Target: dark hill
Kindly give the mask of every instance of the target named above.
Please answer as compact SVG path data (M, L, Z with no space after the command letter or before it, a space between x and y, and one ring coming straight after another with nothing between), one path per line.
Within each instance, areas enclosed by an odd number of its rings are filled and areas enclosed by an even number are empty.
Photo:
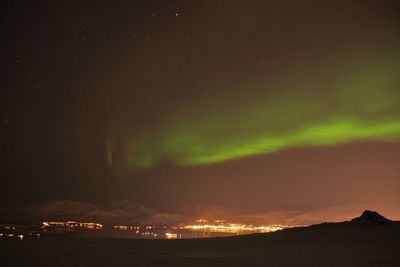
M361 224L369 224L384 225L393 223L394 222L390 220L381 215L375 211L365 210L362 214L362 215L358 217L351 220L352 223Z

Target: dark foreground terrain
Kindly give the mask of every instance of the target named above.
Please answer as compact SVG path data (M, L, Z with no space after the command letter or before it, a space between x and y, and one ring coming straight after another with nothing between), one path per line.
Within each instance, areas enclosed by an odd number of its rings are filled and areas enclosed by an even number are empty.
M0 240L0 246L1 266L164 266L227 266L231 267L238 266L400 266L400 227L398 223L375 222L365 221L361 215L362 220L345 223L323 224L308 227L291 229L273 233L233 237L200 239L162 240L108 239L92 238L81 239L77 238L58 238L22 240Z

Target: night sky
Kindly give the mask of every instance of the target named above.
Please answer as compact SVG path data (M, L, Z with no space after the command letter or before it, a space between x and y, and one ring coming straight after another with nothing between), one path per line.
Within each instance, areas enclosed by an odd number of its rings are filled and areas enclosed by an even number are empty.
M240 214L280 211L315 211L357 206L395 212L387 215L398 216L400 198L400 6L397 1L75 1L4 1L0 4L1 50L0 132L2 197L28 203L56 199L71 199L102 203L114 200L128 199L158 210L193 215L198 208L228 209Z

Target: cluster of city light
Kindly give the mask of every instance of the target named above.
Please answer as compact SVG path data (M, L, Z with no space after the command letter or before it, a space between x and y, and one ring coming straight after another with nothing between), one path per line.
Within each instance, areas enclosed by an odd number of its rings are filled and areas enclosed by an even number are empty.
M174 233L166 232L165 235L166 239L177 239L178 237L178 234ZM182 237L180 236L179 236L180 239Z
M25 235L19 234L6 234L0 233L0 238L17 238L21 240L23 240L24 236Z
M113 226L114 229L123 230L128 230L130 228L132 231L132 225L131 227L124 225L117 225Z
M148 226L142 227L138 226L120 225L115 225L114 224L113 229L120 230L131 230L135 232L135 234L141 235L147 237L151 237L155 238L159 235L158 234L150 231L149 230L157 228L154 226ZM143 233L142 231L141 233L140 228L144 228L145 230Z
M204 238L212 236L216 236L220 233L225 235L236 234L265 233L277 231L288 227L281 225L257 226L241 224L227 223L224 219L209 221L206 219L199 219L192 225L177 225L173 226L159 225L144 225L140 226L130 225L115 225L105 226L117 231L131 232L143 238L161 238L170 239L193 238L199 237L199 235L195 235L195 233L202 233L202 237ZM54 229L55 230L70 231L93 230L100 230L104 228L103 224L92 222L80 222L71 220L69 221L43 221L39 227L40 227L43 232ZM42 234L35 231L20 233L9 233L17 228L12 225L2 225L0 228L6 230L6 233L0 233L0 238L8 239L11 238L16 238L22 240L26 238L40 238ZM193 232L194 236L188 233L189 232Z
M216 225L208 224L200 224L196 225L187 225L182 227L182 229L197 231L211 232L228 233L256 232L263 233L274 232L280 230L281 230L286 227L280 225L258 226L247 225L241 224L214 224Z
M103 225L98 223L86 222L81 222L71 221L63 222L49 221L45 221L42 223L42 227L44 228L49 227L61 227L76 228L95 229L99 229L103 228Z
M142 227L138 226L122 225L116 225L112 226L114 229L121 230L138 230ZM152 228L153 227L149 226L150 228L145 227L147 228L144 229L152 229Z
M143 226L117 225L112 226L113 229L118 230L129 230L133 231L137 234L156 238L159 235L151 230L160 229L183 230L187 230L196 232L211 233L243 234L250 233L266 233L273 232L287 228L282 225L255 226L251 225L228 223L224 220L214 220L212 223L205 219L196 220L196 224L179 226ZM46 221L42 223L42 229L51 228L58 228L62 227L71 228L98 229L103 228L103 225L98 223L93 223L70 221L63 222L61 221ZM170 239L181 238L181 234L177 234L172 232L165 232L165 238ZM142 227L144 231L140 231Z

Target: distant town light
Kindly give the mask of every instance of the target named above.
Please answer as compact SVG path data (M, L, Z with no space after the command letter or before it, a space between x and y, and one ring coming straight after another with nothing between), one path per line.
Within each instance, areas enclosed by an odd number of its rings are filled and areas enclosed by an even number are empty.
M177 234L173 233L166 232L165 235L166 238L169 239L175 239L179 236Z

